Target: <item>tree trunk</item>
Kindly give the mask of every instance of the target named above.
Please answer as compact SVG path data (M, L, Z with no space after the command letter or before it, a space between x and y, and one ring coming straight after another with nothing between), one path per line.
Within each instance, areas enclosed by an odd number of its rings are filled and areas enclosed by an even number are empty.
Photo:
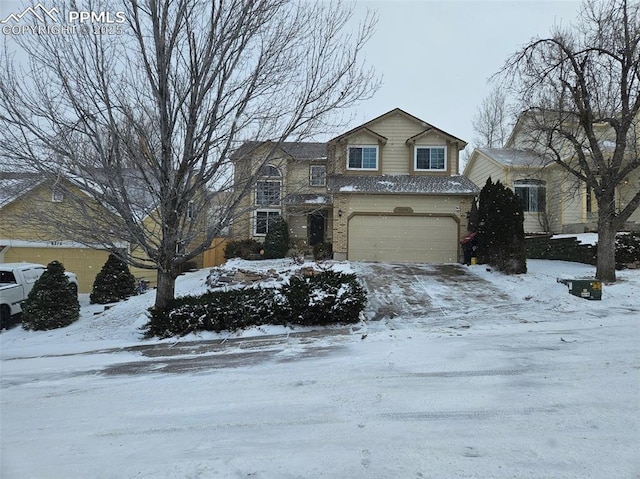
M599 206L597 259L596 278L604 282L616 282L615 259L615 237L616 235L615 212L614 202L612 197L611 201L601 201Z
M164 269L158 269L157 276L157 288L155 302L155 309L162 309L168 306L170 302L174 299L175 289L175 282L177 275L174 273L173 268L168 268Z

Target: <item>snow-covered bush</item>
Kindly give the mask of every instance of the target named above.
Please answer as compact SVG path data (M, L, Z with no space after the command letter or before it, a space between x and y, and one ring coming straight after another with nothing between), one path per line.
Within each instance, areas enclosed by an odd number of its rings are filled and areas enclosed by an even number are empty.
M366 305L366 293L358 281L356 275L330 271L326 271L316 275L304 278L292 277L289 284L282 286L281 293L285 299L284 306L289 323L304 325L324 325L334 323L352 323L358 321L360 313Z
M80 308L75 285L70 283L66 275L64 266L58 260L47 264L47 268L34 285L22 307L22 324L24 329L31 330L49 330L67 326L79 319Z
M616 263L616 267L619 269L625 268L628 264L640 262L640 233L636 232L630 233L620 233L616 235L615 244L616 249L615 253Z
M233 331L249 327L271 324L324 325L339 323L351 323L359 321L360 314L366 303L366 294L355 275L329 271L304 279L293 277L288 284L279 289L255 287L225 291L213 291L200 296L188 296L175 299L167 309L159 310L151 307L149 321L145 327L145 337L157 336L163 338L174 336L180 336L199 331Z
M117 302L135 294L135 277L131 273L127 264L111 253L103 266L100 272L96 275L90 295L90 299L91 303L103 304Z

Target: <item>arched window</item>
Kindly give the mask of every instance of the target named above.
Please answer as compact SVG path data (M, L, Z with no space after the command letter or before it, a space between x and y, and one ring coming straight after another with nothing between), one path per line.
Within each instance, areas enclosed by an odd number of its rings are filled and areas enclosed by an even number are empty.
M546 182L542 180L532 179L522 179L514 181L514 193L521 199L524 212L546 212Z
M266 165L261 168L259 176L264 177L276 177L280 178L282 176L279 169L276 167L272 165Z

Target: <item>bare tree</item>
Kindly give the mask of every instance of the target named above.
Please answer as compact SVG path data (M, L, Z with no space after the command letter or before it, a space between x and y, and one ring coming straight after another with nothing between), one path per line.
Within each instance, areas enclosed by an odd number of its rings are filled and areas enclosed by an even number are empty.
M472 125L474 132L477 136L474 140L476 146L490 148L500 148L504 146L508 138L511 128L510 116L508 111L507 96L504 90L499 87L494 87L483 101L472 119Z
M49 226L63 230L69 239L103 247L122 255L122 240L136 246L124 256L130 264L157 269L156 308L166 305L174 296L175 282L180 266L205 250L219 231L230 224L243 196L251 192L251 180L241 185L230 185L229 154L245 140L268 139L276 146L285 139L296 140L327 132L342 124L342 112L375 92L379 82L360 60L361 52L375 25L375 15L368 14L359 25L353 22L352 10L338 3L285 0L130 0L119 2L88 2L88 11L109 11L121 24L106 26L114 31L93 31L88 34L19 35L13 39L28 56L30 65L21 68L5 48L0 76L0 156L46 177L69 177L79 189L70 191L79 208L87 209L82 222L64 222L57 218ZM231 193L217 205L217 215L208 224L205 220L210 188ZM69 5L59 1L58 9L62 18L68 16ZM109 215L100 214L98 207L108 209Z
M501 77L509 82L522 107L521 127L526 136L525 145L535 149L583 183L594 195L598 205L598 259L596 276L603 281L615 281L615 236L640 203L640 190L637 183L640 164L639 134L640 84L640 4L636 1L608 0L604 1L588 1L583 5L578 23L570 29L555 28L550 38L535 39L511 57L500 72ZM616 208L616 192L623 187L629 189L627 202ZM630 176L635 179L626 185Z

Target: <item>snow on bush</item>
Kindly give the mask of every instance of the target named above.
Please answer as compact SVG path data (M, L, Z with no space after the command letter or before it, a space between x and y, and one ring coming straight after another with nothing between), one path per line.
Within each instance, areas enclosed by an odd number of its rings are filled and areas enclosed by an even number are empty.
M293 324L307 326L352 323L358 322L366 304L366 293L354 274L331 271L325 271L309 277L292 276L288 283L279 288L264 288L259 286L221 291L212 291L199 296L188 296L175 299L168 308L161 310L150 308L150 319L145 328L145 337L157 336L161 338L180 336L199 331L234 331L252 326Z

